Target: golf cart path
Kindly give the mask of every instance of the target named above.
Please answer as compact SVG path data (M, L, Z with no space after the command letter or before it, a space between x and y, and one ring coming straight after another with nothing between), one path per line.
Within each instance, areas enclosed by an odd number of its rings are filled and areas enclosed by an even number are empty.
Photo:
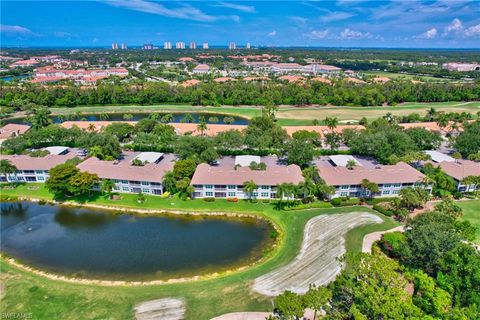
M383 234L390 233L398 231L402 232L404 231L404 227L403 226L399 226L388 230L382 231L373 232L366 235L365 236L363 240L362 248L362 252L367 253L371 253L373 243L376 241L380 240L382 238Z
M184 315L186 310L185 306L185 302L181 299L171 298L161 298L163 299L158 299L144 302L136 305L134 309L135 313L135 320L180 320L184 319Z

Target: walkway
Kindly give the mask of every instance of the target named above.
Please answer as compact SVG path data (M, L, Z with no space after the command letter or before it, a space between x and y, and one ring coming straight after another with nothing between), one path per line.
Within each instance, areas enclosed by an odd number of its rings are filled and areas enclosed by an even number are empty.
M362 247L362 252L367 253L371 253L371 249L374 242L379 240L381 239L383 234L399 231L401 232L405 231L403 226L399 226L392 229L387 230L383 231L373 232L368 234L364 236Z

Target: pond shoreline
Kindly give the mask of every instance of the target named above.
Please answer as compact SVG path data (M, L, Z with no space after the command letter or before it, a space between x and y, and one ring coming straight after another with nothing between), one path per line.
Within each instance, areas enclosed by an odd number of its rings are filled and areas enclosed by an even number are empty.
M142 216L163 216L167 217L178 216L191 216L200 217L205 216L230 218L246 218L253 219L265 223L276 231L278 235L271 245L269 245L267 253L255 262L219 272L212 272L207 274L161 280L132 281L128 280L111 280L80 278L45 271L28 265L3 253L0 254L1 259L11 265L25 271L53 280L57 280L71 283L106 286L134 286L161 285L215 279L226 276L245 271L263 264L272 258L280 249L284 243L284 234L282 228L274 221L264 216L252 213L222 212L207 212L172 210L138 209L121 207L90 204L83 204L75 202L70 202L46 201L42 199L23 197L18 197L17 201L26 201L38 203L43 203L47 205L56 205L79 208L86 208L99 209L114 212L118 212Z

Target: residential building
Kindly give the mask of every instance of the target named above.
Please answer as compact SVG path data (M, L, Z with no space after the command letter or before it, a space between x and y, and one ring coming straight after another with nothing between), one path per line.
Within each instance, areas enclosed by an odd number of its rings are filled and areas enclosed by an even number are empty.
M78 149L68 149L61 154L52 154L42 157L32 157L28 155L2 155L0 158L3 160L7 160L19 170L16 173L7 175L0 175L0 181L5 182L45 182L49 175L49 170L54 167L78 156Z
M209 49L209 43L207 42L203 42L203 45L202 46L204 50Z
M480 176L480 162L478 162L467 160L457 160L450 156L434 150L428 150L424 152L429 155L431 159L431 162L427 162L439 167L449 176L453 178L456 183L457 191L462 192L471 192L480 189L480 185L471 184L471 185L466 184L463 182L466 177L471 176Z
M176 42L175 48L178 49L185 49L185 43L183 42Z
M28 131L31 127L28 125L19 124L15 124L11 123L12 124L7 124L4 126L0 128L0 144L1 146L2 142L12 137L15 137L23 134Z
M112 44L112 50L118 50L118 43L114 42Z
M164 47L162 48L167 49L172 49L172 43L170 42L164 42Z
M261 199L270 199L277 198L277 186L283 183L287 183L298 184L304 180L302 174L300 167L296 165L287 165L281 164L276 156L259 157L257 156L238 156L234 157L223 157L213 164L208 164L204 163L197 166L191 182L195 189L193 197L198 198L207 198L211 197L220 198L230 198L247 199L251 197ZM252 181L258 186L251 195L243 190L243 184L247 181ZM266 170L253 170L248 166L253 162L266 164Z
M124 43L121 44L121 49L124 50L128 49L127 48L127 45Z
M236 43L234 42L230 42L228 46L228 49L233 50L237 49L236 48Z
M155 152L124 152L119 159L112 161L99 160L98 158L92 157L77 165L79 170L97 174L101 180L107 179L112 180L115 184L113 191L124 193L142 193L156 195L161 195L164 191L164 176L166 172L173 170L175 156L172 154L166 154ZM137 161L142 165L135 165Z
M49 66L36 69L34 79L30 82L39 83L43 83L54 82L62 80L72 80L79 83L85 84L94 83L99 80L112 76L124 77L128 75L128 70L124 68L117 68L95 69L77 69L73 70L69 69L59 69Z
M143 50L153 50L154 48L153 44L144 44L143 46Z
M192 72L195 74L205 74L210 72L210 67L206 64L199 64L194 68Z
M251 49L251 45L248 41L246 44L246 49Z
M320 177L324 180L326 184L335 187L335 193L329 198L346 197L397 197L402 189L412 187L424 187L430 192L433 186L424 184L425 175L404 162L400 162L394 165L381 165L372 160L348 155L334 155L321 157L315 161ZM372 194L362 186L362 181L365 179L378 185L379 192ZM356 164L351 168L346 167L352 162Z
M197 47L196 42L190 42L189 45L189 49L196 49Z
M9 65L10 68L25 67L29 67L36 66L40 63L36 60L31 59L27 60L20 60L13 63Z

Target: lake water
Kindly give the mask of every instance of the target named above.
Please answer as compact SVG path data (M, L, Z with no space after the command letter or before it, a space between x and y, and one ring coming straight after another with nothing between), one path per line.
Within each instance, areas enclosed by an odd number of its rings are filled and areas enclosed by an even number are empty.
M99 279L122 280L147 280L189 276L219 271L256 261L260 258L265 247L270 244L269 233L269 226L265 223L250 219L155 216L139 216L128 214L116 215L109 211L46 205L27 202L3 202L1 206L1 251L24 263L46 271L80 277Z
M207 124L226 124L225 117L233 119L233 122L228 122L228 124L245 125L249 125L249 120L246 118L235 116L228 116L223 114L207 113L158 113L158 120L160 121L161 117L167 114L171 114L173 117L172 123L186 122L184 116L189 115L192 117L191 122L195 123L199 123L200 117L203 116ZM99 114L83 113L78 117L73 114L57 117L59 116L52 116L51 118L54 123L60 123L64 121L71 120L75 121L76 120L99 121L105 120L108 121L137 121L149 117L151 113L113 113L108 115L108 118L102 118ZM27 118L17 118L13 119L8 119L4 122L11 123L28 123ZM127 119L124 118L124 114L132 115L132 117Z

